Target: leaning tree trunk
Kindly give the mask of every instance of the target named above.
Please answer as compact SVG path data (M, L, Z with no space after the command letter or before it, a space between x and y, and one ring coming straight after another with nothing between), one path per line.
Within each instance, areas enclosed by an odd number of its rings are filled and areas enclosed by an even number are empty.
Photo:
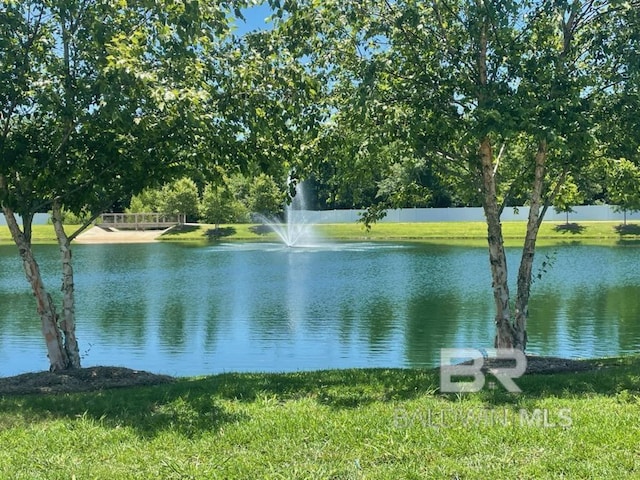
M544 214L542 207L542 195L547 154L547 144L543 139L539 144L535 159L535 165L534 182L530 199L530 206L526 233L517 280L517 290L515 308L515 316L513 328L514 340L514 347L524 351L527 343L527 330L528 308L532 278L532 272L537 236Z
M486 218L488 230L488 242L493 291L496 308L496 315L495 319L496 327L495 348L512 348L514 337L510 310L507 262L500 219L500 210L497 199L492 149L489 139L485 138L481 143L479 152L481 165L482 179L483 206Z
M78 345L75 331L76 327L75 316L74 279L74 275L72 265L72 254L70 246L70 241L64 230L62 223L61 207L58 201L54 201L52 208L52 219L56 236L61 253L62 267L62 291L63 295L62 306L62 318L60 325L64 339L63 347L68 358L70 368L80 368L81 364Z
M3 212L13 239L19 251L27 279L31 286L37 305L37 311L41 319L42 331L45 341L49 358L51 371L63 370L69 367L69 359L63 345L62 335L58 325L58 318L53 301L45 288L38 265L33 254L30 241L25 237L18 224L13 210L3 205ZM31 225L24 225L25 232L30 230ZM29 219L23 219L24 222L29 222Z

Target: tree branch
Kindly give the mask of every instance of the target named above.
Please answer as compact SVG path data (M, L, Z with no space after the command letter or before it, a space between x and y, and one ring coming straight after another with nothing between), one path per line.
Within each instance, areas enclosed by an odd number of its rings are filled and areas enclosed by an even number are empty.
M550 195L546 198L540 215L537 222L537 227L540 227L547 210L555 199L561 187L564 183L568 175L568 169L569 168L565 167L559 179Z

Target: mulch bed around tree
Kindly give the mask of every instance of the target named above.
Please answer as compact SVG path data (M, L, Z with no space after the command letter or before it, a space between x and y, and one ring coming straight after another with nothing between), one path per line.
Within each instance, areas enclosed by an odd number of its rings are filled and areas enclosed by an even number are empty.
M525 374L543 374L570 373L599 370L604 367L596 360L577 360L558 357L544 356L526 355L527 362ZM486 372L493 368L501 368L510 369L515 367L515 361L512 359L497 359L489 357L484 359L482 365L481 369ZM469 365L474 362L470 359L469 361L461 362L460 365ZM456 365L452 364L453 365L440 367L443 368L450 368L455 369Z
M597 361L591 360L576 360L557 357L537 356L527 355L527 363L526 374L542 374L565 373L599 370L603 368Z
M0 395L15 395L53 393L69 393L99 390L113 388L162 384L174 382L175 378L164 375L158 375L147 372L120 367L109 367L99 366L70 370L56 373L48 372L25 373L16 376L0 378Z

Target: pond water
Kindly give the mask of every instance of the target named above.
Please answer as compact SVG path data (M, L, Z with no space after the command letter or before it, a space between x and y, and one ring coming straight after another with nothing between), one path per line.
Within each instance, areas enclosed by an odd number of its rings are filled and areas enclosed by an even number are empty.
M78 335L84 365L115 365L174 375L201 375L232 371L287 371L358 367L435 367L442 347L491 347L494 314L486 249L413 243L341 243L312 248L287 248L277 244L224 244L202 247L160 243L121 245L77 245L74 249L77 299ZM632 353L640 351L640 271L637 267L640 250L630 247L562 246L538 249L535 272L542 275L533 285L530 309L529 353L578 358ZM14 246L1 246L0 251L0 377L49 368L33 299ZM54 296L59 295L59 256L55 246L35 247L47 285ZM511 276L515 276L519 250L509 250Z

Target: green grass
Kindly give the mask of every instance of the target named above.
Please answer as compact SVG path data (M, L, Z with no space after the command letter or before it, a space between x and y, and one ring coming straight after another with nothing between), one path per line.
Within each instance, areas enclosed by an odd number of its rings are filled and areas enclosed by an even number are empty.
M33 225L32 230L32 242L35 244L56 244L57 241L53 225L48 224L46 225ZM13 244L10 232L6 225L0 225L0 245L7 244ZM69 234L74 233L81 225L65 225L65 231Z
M486 224L482 222L429 222L427 223L382 223L373 225L370 231L366 231L362 225L355 223L327 224L316 225L318 233L326 239L352 241L419 241L450 244L452 241L467 245L486 245ZM561 222L544 222L540 230L539 244L629 244L640 243L640 225L632 223L623 228L619 222L583 222L579 224L570 224L568 228ZM160 238L164 241L202 243L214 241L276 241L276 235L264 227L246 224L223 225L217 232L213 225L203 224L199 226L183 226L167 233ZM526 222L503 222L503 234L507 245L520 245L525 233ZM36 225L33 229L33 243L55 243L55 236L52 225ZM0 244L12 243L7 226L0 226ZM77 226L66 226L67 232L73 232Z
M524 393L516 396L499 389L464 395L439 395L437 373L423 370L375 369L273 374L226 374L203 378L183 378L172 384L77 394L13 396L0 397L0 478L15 479L310 479L437 479L640 478L640 356L599 361L606 368L594 372L527 376L516 381ZM400 240L484 242L484 223L429 223L425 224L378 224L368 233L355 224L324 225L320 228L328 238L351 240ZM640 237L636 225L621 233L614 222L586 222L573 231L556 231L557 224L544 223L541 234L542 241L593 243L636 242ZM273 240L271 236L254 233L249 225L232 225L226 231L229 240ZM169 235L170 240L199 242L208 241L208 225ZM506 241L521 240L525 224L504 222ZM34 227L35 243L52 243L54 238L51 226ZM6 227L0 227L0 243L10 242Z
M373 369L274 374L224 374L204 378L180 379L174 384L78 394L0 397L0 478L23 479L290 479L436 479L638 478L640 474L640 369L640 356L602 361L606 369L585 373L526 376L516 381L524 392L518 396L499 389L464 395L444 395L437 393L438 377L434 371Z
M322 237L333 240L358 241L411 241L416 240L435 243L456 241L465 244L486 245L486 224L482 222L431 222L427 223L381 223L375 225L367 232L362 225L354 223L322 224L316 226L316 230ZM544 222L540 230L539 238L540 244L551 243L613 244L640 242L640 226L630 223L624 230L618 222L584 222L580 224L570 224L568 227L561 222ZM184 227L160 238L169 241L204 242L213 240L236 241L276 241L275 234L265 229L250 225L226 225L218 237L211 236L214 226L208 225ZM513 245L520 243L525 236L526 222L503 222L503 233L506 243Z
M50 243L56 243L56 236L52 225L33 225L32 238L33 243L39 243L43 244ZM5 225L0 225L0 244L6 244L13 243L8 227ZM75 226L66 227L67 231L71 231Z

